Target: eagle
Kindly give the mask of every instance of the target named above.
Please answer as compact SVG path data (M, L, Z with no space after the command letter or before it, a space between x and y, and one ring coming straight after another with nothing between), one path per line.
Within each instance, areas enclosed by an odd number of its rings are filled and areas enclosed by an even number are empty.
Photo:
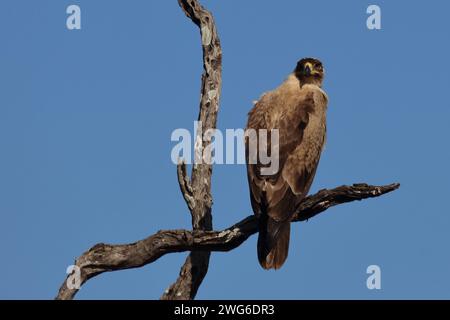
M277 145L278 155L278 170L269 174L263 174L261 170L269 165L260 162L260 152L256 152L256 161L249 161L251 144L248 135L245 139L248 181L252 208L259 221L259 233L257 247L259 264L265 269L279 269L284 263L288 256L290 233L290 223L297 207L307 195L313 181L326 140L326 117L328 98L322 87L325 72L323 65L317 58L304 58L298 61L295 69L279 87L262 95L249 112L246 130L251 129L259 133L263 128L269 132L274 129L278 129L278 141ZM263 137L258 133L256 147L261 148L261 139L265 140L267 144L266 148L270 151L271 138L270 134Z

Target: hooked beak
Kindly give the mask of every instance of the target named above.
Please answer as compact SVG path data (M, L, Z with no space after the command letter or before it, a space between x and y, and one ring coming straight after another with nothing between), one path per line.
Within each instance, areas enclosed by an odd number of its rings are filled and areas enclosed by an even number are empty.
M306 63L304 67L304 72L306 76L310 76L312 72L312 65L310 63Z

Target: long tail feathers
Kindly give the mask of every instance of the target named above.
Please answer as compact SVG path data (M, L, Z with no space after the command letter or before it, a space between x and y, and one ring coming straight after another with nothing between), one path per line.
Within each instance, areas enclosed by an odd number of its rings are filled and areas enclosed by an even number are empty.
M260 224L258 242L258 259L261 266L265 269L280 269L286 260L288 255L290 235L290 221L279 222L269 217L265 216L266 217L260 217Z

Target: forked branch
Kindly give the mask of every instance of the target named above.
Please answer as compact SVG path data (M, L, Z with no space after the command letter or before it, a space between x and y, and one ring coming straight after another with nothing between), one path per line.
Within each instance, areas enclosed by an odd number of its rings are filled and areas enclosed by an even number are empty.
M114 271L132 268L137 268L152 263L164 255L170 253L189 251L194 252L229 251L237 247L258 231L258 222L256 217L252 215L222 231L184 230L169 230L159 231L155 234L147 238L131 244L114 245L101 243L93 247L76 260L75 265L79 267L81 272L81 285L89 279L104 272ZM306 198L299 206L294 217L294 221L304 221L311 218L333 206L357 200L377 197L395 190L400 187L399 183L382 186L373 186L365 184L356 184L351 186L343 186L328 190L322 190L315 194ZM71 299L77 294L77 289L69 289L64 281L59 291L57 299Z

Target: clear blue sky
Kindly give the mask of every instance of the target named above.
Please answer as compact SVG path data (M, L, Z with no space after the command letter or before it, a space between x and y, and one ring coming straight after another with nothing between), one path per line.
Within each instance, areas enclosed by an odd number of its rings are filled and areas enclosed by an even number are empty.
M208 274L198 293L198 299L230 298L344 298L450 298L450 218L448 205L450 173L449 124L450 53L448 16L450 5L447 1L240 1L203 1L216 18L223 46L223 93L218 125L220 129L243 127L252 101L281 82L304 55L322 59L328 72L324 86L329 95L328 141L311 191L359 182L375 184L402 182L402 189L381 198L335 207L306 223L297 223L293 229L288 262L277 272L262 271L256 259L256 236L230 253L213 253ZM53 298L75 258L97 242L119 243L132 242L162 229L190 227L190 217L178 188L174 166L170 160L170 133L177 128L191 128L197 115L201 67L198 29L183 14L175 1L2 0L0 4L0 298ZM77 295L78 299L107 298L118 299L157 298L176 278L186 254L171 254L144 268L104 274L88 282ZM213 168L214 229L223 229L251 213L244 165L224 165ZM82 6L82 31L66 30L66 7L72 3ZM382 31L369 31L366 26L368 4L379 4L382 10ZM366 289L366 268L375 263L382 269L382 290Z

